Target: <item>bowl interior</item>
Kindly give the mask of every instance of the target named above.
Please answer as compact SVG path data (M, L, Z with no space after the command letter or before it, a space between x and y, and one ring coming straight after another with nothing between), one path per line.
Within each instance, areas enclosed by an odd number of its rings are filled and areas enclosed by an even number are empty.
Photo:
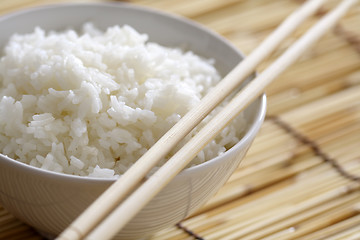
M226 75L229 71L243 59L242 53L221 36L194 22L182 17L158 11L153 9L135 6L131 4L123 3L110 3L94 4L65 4L44 6L39 8L29 9L4 16L0 18L0 29L2 33L0 36L0 48L2 49L12 35L16 33L23 34L34 32L34 28L38 26L48 31L62 31L68 29L80 29L85 22L92 22L97 27L103 30L110 26L117 25L129 25L135 28L139 33L146 33L149 37L149 41L155 42L165 46L174 47L180 47L186 50L190 50L203 57L215 59L215 63L216 67L222 75ZM260 125L264 117L265 107L265 96L257 100L245 110L245 117L248 122L248 130ZM47 175L47 171L30 168L41 173ZM71 178L77 178L79 177L66 175ZM97 181L110 181L108 180L97 179ZM253 78L254 74L248 78ZM49 174L62 175L56 173ZM23 166L27 168L30 166Z
M117 3L95 4L75 4L51 5L29 11L27 10L8 15L0 18L0 28L2 32L0 36L0 47L6 43L11 35L15 33L31 33L37 25L48 31L52 30L61 31L69 28L74 29L80 29L85 22L92 22L97 27L104 30L109 26L126 24L131 26L141 33L145 33L149 36L149 40L165 46L174 47L180 47L186 50L190 49L196 53L207 58L212 58L216 55L216 66L219 70L221 74L225 74L231 70L240 59L238 54L234 53L234 49L232 46L224 45L221 38L200 25L182 17L165 13L149 8L137 7L131 4L123 3Z

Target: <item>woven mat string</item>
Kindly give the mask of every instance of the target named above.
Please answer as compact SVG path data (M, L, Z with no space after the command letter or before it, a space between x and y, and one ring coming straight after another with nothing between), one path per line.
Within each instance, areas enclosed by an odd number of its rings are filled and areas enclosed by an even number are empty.
M324 162L328 163L342 176L352 181L355 181L360 183L360 176L354 175L350 173L341 166L336 160L332 158L322 150L318 144L313 140L302 134L277 116L267 116L267 119L270 120L278 126L285 130L288 133L300 142L310 147L316 156L319 156Z

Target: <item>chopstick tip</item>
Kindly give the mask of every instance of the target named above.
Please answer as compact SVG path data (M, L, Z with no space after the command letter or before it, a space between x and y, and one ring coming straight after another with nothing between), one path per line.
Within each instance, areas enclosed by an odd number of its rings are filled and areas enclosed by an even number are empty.
M83 238L83 234L77 229L72 226L70 226L56 238L54 239L57 240L79 240Z

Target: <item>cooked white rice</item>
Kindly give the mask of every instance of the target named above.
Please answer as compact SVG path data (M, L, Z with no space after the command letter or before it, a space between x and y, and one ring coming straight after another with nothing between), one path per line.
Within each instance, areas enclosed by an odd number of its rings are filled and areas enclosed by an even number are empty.
M53 171L77 175L109 178L120 175L142 155L172 126L191 108L199 101L220 78L211 60L202 59L191 52L184 52L179 49L166 48L154 43L147 42L147 35L139 33L129 26L113 26L103 33L91 24L85 24L81 34L71 30L64 32L47 32L37 27L32 34L14 35L7 44L0 62L0 152L12 158L37 167ZM199 164L224 152L226 148L237 142L242 130L243 118L239 117L200 153L191 164Z

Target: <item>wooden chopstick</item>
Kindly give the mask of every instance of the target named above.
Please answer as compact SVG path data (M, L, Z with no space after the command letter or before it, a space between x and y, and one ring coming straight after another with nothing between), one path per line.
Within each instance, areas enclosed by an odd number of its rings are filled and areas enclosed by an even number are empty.
M57 239L80 239L87 235L106 215L116 207L127 194L135 188L138 184L163 156L165 155L184 137L217 105L250 74L254 71L255 67L268 56L279 44L282 40L293 32L305 19L316 11L324 0L313 0L306 3L297 11L285 20L281 26L273 33L250 55L242 62L214 88L214 90L204 97L200 104L192 110L167 133L117 181L63 232ZM215 130L211 130L214 134L222 127L220 126ZM212 121L211 124L217 126L217 122ZM230 122L227 117L224 123ZM184 167L180 167L176 172L180 171ZM205 144L201 141L200 148ZM106 232L110 233L108 237L113 234L106 230ZM98 230L89 236L93 236ZM248 91L244 94L252 93ZM244 108L248 103L243 105ZM104 239L103 235L100 239Z

